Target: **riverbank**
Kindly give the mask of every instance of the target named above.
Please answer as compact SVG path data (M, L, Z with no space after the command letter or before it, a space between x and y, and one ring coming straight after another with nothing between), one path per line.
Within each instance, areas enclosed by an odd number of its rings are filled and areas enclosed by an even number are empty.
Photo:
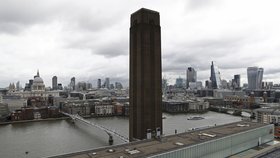
M207 110L195 111L187 111L189 112L183 111L174 111L176 112L168 111L164 110L163 112L165 113L172 114L203 114L208 112L209 111L211 110Z
M4 122L0 122L0 125L16 124L22 123L37 122L46 121L50 121L63 120L70 119L70 117L61 117L57 118L53 118L41 119L27 120L16 121Z
M0 126L3 125L13 124L26 123L46 121L52 121L61 120L72 119L69 117L61 117L57 118L53 118L41 119L28 120L14 121L4 122L0 122ZM209 110L200 111L200 112L195 111L189 112L172 112L162 111L165 113L173 115L182 114L204 114L210 111L231 115L233 115L227 112L221 111L220 111L209 108ZM93 118L98 118L115 117L128 117L130 116L116 115L88 115L86 116L81 116L84 118L88 118L86 119ZM165 119L164 117L163 115L163 119Z
M52 121L61 120L72 119L69 117L60 117L58 118L52 118L40 119L28 120L14 121L4 122L0 122L0 126L2 125L15 124L24 123L35 122L48 121ZM128 117L128 116L112 115L90 115L85 116L81 116L84 118L97 118L112 117Z

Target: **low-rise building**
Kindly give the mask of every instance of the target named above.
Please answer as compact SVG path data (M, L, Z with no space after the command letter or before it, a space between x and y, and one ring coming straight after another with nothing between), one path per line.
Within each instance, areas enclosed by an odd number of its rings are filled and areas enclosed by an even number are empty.
M8 105L8 107L11 112L22 108L22 107L26 107L27 105L27 101L26 99L18 98L13 98L8 99L3 99L3 103L9 104Z
M59 108L51 106L52 107L48 107L48 117L51 118L57 118L62 116L63 115L59 112Z
M122 103L129 102L129 97L112 97L112 101Z
M280 109L264 108L260 108L253 111L255 112L257 121L261 123L275 123L273 124L279 123L280 125Z
M42 107L47 106L47 102L48 103L46 98L40 97L41 96L38 96L34 97L28 97L27 100L27 106L32 107Z
M244 95L245 97L245 92L241 91L232 90L224 89L217 89L213 90L213 97L216 98L223 98L229 96L234 96L232 95L237 96L243 97Z
M203 112L208 111L209 107L209 102L195 101L190 101L189 104L189 111L192 112Z
M11 120L14 121L29 120L33 120L34 118L34 109L32 108L23 108L16 110L11 113Z
M188 112L188 103L184 101L177 101L173 100L175 101L163 101L163 103L162 110L166 112L172 112L170 113L177 112Z
M127 103L124 103L124 116L129 116L129 102L125 102Z
M84 101L73 101L71 102L67 102L63 103L62 108L62 110L70 114L78 114L82 116L87 116L91 115L91 108L89 103Z
M224 97L224 102L225 106L241 106L243 108L253 108L263 103L264 101L265 100L261 97L242 96L234 95L229 95Z
M41 108L33 107L24 107L22 108L14 111L10 114L11 118L11 121L31 120L37 119L41 119L54 118L61 117L62 115L57 107L39 107Z
M63 100L58 101L60 105L61 106L59 106L62 111L72 114L78 114L82 116L88 116L94 113L95 105L99 103L101 101L98 99L93 99L83 100L79 100L71 98L67 98L66 100L61 99Z
M256 116L257 122L268 124L274 124L274 135L276 138L280 138L280 109L278 105L278 108L263 108L255 109L254 112Z
M202 90L197 90L197 93L198 97L213 97L213 89L200 89Z
M98 104L96 105L95 106L95 115L99 116L112 115L113 115L115 110L113 105L107 104Z
M0 121L2 121L6 120L6 119L10 112L8 106L8 104L0 103Z
M218 106L224 106L225 105L224 100L225 99L217 98L210 97L206 97L202 99L204 99L204 101L209 102L209 105Z
M122 115L124 115L124 105L119 103L117 103L114 105L115 109L115 113L114 111L115 115L121 116Z
M20 96L22 98L26 99L30 97L39 97L48 98L49 96L58 97L59 97L61 91L57 90L58 91L16 91L9 94L11 95Z
M163 111L168 112L174 113L181 112L203 112L207 111L209 107L209 103L208 102L200 101L191 100L183 101L173 100L169 100L167 101L163 101L162 107Z

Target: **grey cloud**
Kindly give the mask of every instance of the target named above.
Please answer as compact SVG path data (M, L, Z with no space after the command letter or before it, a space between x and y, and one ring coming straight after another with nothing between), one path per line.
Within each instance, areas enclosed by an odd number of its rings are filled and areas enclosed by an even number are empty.
M280 73L280 69L278 68L271 68L265 69L264 67L264 73L267 75L272 75L279 74Z
M7 1L1 1L0 10L0 27L6 29L1 29L0 32L5 33L15 33L25 29L35 24L40 24L49 22L55 20L63 21L67 23L68 27L78 27L75 29L85 30L93 32L99 31L106 28L110 27L118 21L119 17L125 12L120 8L114 9L109 13L102 7L97 8L91 5L98 5L97 1L84 1L85 5L81 5L79 2L71 1L72 0L67 1L63 0L59 1L52 0L46 1L28 0L24 1L14 0Z
M128 49L127 49L121 45L115 44L108 44L108 46L102 46L104 47L97 49L95 52L94 49L92 53L96 55L96 54L101 55L107 58L111 58L116 57L122 55L128 55ZM117 46L119 47L116 47Z
M110 19L94 18L86 16L81 16L79 20L77 22L77 26L82 29L92 32L100 31L105 28L110 26L109 23L112 20Z
M169 70L169 71L177 69L180 67L176 66L171 66L173 64L169 64L167 63L172 63L176 65L191 65L195 66L195 65L199 66L200 70L205 70L209 69L211 60L214 58L217 59L222 58L226 53L231 52L237 52L239 47L240 44L241 46L242 39L240 38L223 38L219 40L212 39L208 40L201 40L190 43L184 44L182 43L176 46L178 48L177 52L176 50L163 56L166 61L167 65L171 67L164 70ZM240 64L237 64L226 61L225 65L233 64L232 65L223 67L224 68L241 68ZM182 69L180 70L185 69L186 66L179 68Z
M120 20L124 13L114 12L116 13L110 14L104 14L106 13L103 9L102 11L90 12L91 13L81 12L77 14L79 15L75 15L74 19L77 24L77 25L79 28L79 29L92 32L97 32L102 30L109 29L119 24Z
M218 49L218 50L222 48L233 48L239 45L244 41L244 37L240 37L239 36L235 37L221 37L218 39L204 39L192 42L189 46L191 48L205 48Z
M188 11L190 9L194 10L197 9L202 9L204 7L208 7L212 5L217 4L217 1L215 0L191 0L189 1L188 2L188 9L187 7Z
M186 65L182 63L175 64L171 63L165 63L163 60L162 66L163 72L172 72L176 71L174 72L179 71L183 71L186 67Z
M11 34L15 34L19 33L23 26L22 24L19 24L7 22L4 23L3 21L1 24L0 22L0 33L3 32L1 33Z
M1 1L0 10L0 27L3 29L0 29L0 33L17 33L24 29L25 29L33 24L46 22L56 13L53 9L48 7L48 3L41 3L38 1L33 0L19 1L15 0L11 0L9 1Z
M103 56L107 58L112 58L123 55L128 55L128 43L127 39L118 38L116 39L112 39L109 41L100 43L100 42L102 39L95 38L94 34L93 37L87 37L77 41L70 42L65 46L66 48L83 49L89 49L92 53L94 55L99 55Z
M220 62L219 64L219 68L222 69L236 69L245 68L245 70L247 66L247 62L245 61L231 61L229 62L227 61L223 62Z

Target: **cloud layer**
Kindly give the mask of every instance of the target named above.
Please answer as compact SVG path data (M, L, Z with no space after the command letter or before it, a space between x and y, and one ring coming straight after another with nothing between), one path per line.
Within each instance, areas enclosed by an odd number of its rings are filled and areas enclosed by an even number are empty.
M165 1L159 0L151 1L147 0L141 1L121 0L111 1L107 0L99 1L86 0L82 2L71 0L45 0L41 1L33 0L12 0L6 1L0 0L0 75L0 87L6 87L11 82L19 81L23 84L36 73L39 68L43 78L47 85L51 86L51 76L57 75L59 81L66 85L70 82L70 78L74 76L79 80L89 81L95 85L97 78L111 77L113 81L121 81L127 84L128 80L129 26L130 14L143 7L159 11L161 16L163 75L172 83L176 77L184 77L186 68L191 65L198 70L198 79L204 81L210 77L210 62L215 60L219 67L223 78L229 80L236 74L241 74L243 83L247 82L246 70L247 66L259 66L264 68L264 80L280 83L279 53L280 49L280 21L278 17L280 11L277 7L280 3L276 0L267 1L261 0L249 0L245 1L239 0L220 1L216 0L183 0Z

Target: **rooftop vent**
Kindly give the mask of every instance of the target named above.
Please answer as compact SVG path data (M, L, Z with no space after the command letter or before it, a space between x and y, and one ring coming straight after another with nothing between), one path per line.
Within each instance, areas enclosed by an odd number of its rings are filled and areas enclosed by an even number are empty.
M131 150L127 152L131 155L135 154L140 153L140 151L135 149L136 150Z
M238 127L249 127L251 125L247 124L237 124Z
M177 142L173 144L180 146L183 146L184 144L180 142Z
M217 136L215 134L201 133L197 135L199 135L202 136L200 135L209 137L213 138Z
M108 149L107 152L112 153L116 151L113 149Z

